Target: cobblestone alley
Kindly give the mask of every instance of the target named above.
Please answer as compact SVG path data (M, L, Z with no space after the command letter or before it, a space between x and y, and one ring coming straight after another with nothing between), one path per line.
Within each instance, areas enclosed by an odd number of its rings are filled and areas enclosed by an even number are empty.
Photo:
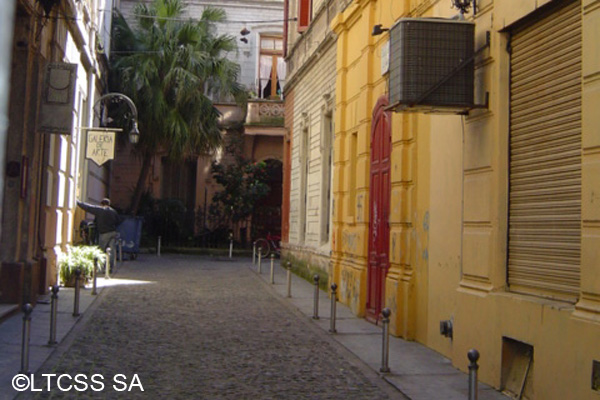
M222 399L388 399L404 397L304 316L274 295L272 289L262 282L249 267L249 260L220 260L208 257L167 255L161 258L141 255L137 261L126 263L114 279L132 279L139 283L107 287L82 321L37 374L39 386L44 387L43 373L85 375L86 385L78 385L88 390L63 392L54 387L40 392L23 394L19 397L50 398L117 398ZM103 391L94 391L90 376L100 374L103 378ZM132 388L119 393L113 386L115 374L122 374L117 389Z

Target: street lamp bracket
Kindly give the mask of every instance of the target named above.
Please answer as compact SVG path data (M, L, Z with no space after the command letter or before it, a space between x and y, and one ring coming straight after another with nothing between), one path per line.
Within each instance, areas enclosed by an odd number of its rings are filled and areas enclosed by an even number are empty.
M133 126L129 134L129 139L132 144L135 144L139 142L140 134L138 127L138 112L134 102L127 96L121 93L112 92L101 96L94 105L94 109L98 104L107 99L114 98L118 98L126 103L129 107L131 111L133 119Z

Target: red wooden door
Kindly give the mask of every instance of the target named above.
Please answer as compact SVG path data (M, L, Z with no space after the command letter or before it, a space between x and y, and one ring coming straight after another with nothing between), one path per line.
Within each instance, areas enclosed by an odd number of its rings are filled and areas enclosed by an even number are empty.
M371 132L370 192L369 246L368 251L368 285L366 313L368 319L376 322L385 302L385 280L389 266L389 215L391 190L390 185L391 124L391 112L383 110L388 104L387 96L381 96L378 101L373 112Z

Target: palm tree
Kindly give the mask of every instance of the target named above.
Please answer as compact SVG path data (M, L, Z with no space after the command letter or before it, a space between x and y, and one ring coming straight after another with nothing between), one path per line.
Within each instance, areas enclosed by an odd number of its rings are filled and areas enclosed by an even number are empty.
M228 35L216 35L215 23L225 21L224 10L213 8L205 8L199 21L184 18L185 5L182 0L155 0L151 5L139 4L134 7L135 24L130 25L120 13L116 15L113 27L113 53L110 63L111 69L110 88L130 96L137 106L139 116L140 140L135 149L142 159L142 166L130 207L131 213L136 214L149 175L152 157L164 150L172 159L181 159L191 155L208 154L221 145L221 134L218 124L219 113L214 106L211 98L235 100L240 104L246 99L246 93L238 82L239 66L226 58L226 53L236 49L235 39Z

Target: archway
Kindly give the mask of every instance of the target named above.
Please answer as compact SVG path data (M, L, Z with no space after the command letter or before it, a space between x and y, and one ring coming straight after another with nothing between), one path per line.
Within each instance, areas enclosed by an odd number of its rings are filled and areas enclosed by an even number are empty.
M275 159L264 160L267 166L268 183L270 190L267 196L261 200L259 205L256 206L253 216L253 234L254 238L266 236L268 234L279 236L281 235L281 216L282 194L282 161Z
M384 108L388 105L388 96L382 96L378 100L373 112L371 131L370 187L370 208L368 262L368 283L366 313L367 320L377 321L385 302L385 281L389 265L389 223L390 195L391 191L390 182L391 127L391 113Z

